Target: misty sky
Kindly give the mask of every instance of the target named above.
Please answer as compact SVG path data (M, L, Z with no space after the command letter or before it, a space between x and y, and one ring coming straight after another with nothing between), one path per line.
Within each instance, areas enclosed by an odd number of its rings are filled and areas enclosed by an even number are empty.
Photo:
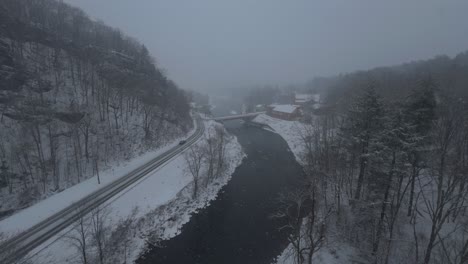
M418 59L427 59L439 54L453 55L468 49L468 1L463 0L230 0L78 0L65 0L70 3L81 8L89 14L91 18L100 19L110 26L117 27L127 34L136 38L146 45L159 64L182 89L201 89L230 88L249 85L303 83L315 76L330 75L378 66L391 65Z

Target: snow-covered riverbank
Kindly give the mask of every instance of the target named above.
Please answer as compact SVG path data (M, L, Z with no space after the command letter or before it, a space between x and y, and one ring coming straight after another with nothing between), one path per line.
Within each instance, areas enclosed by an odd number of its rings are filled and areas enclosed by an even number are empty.
M179 234L181 226L190 219L190 215L198 209L208 205L211 200L215 199L219 191L229 180L236 167L241 163L244 156L242 149L235 136L228 136L228 141L226 147L226 166L224 172L202 189L196 199L191 200L191 191L192 177L187 171L183 155L178 156L146 177L111 201L102 211L102 215L105 215L104 221L109 237L121 228L123 223L128 222L131 227L125 237L125 252L107 252L107 258L112 262L113 257L120 262L123 258L128 261L134 261L146 247L146 243L151 235L153 242L155 237L162 239L167 239ZM76 247L76 227L71 227L30 253L29 258L35 263L72 263L79 262L82 257ZM205 136L196 144L201 144L208 135L213 134L215 127L221 125L213 121L205 121ZM145 162L135 160L132 164L142 164ZM90 252L90 258L97 253ZM91 248L93 242L89 242ZM112 250L110 246L108 250Z
M278 134L287 142L289 147L295 156L297 161L301 164L304 150L303 140L300 134L304 134L304 125L298 121L290 121L278 119L265 114L261 114L252 121L254 122L265 125L267 129L271 128L274 132ZM345 243L339 243L330 238L324 246L324 247L314 254L314 263L325 264L344 264L349 263L349 261L355 254L354 249L349 245ZM293 246L290 244L276 260L276 264L296 264Z
M302 128L302 124L298 121L290 121L278 119L270 116L266 114L261 114L253 119L253 122L261 124L266 125L273 129L273 133L274 132L278 134L287 142L289 147L295 156L297 161L301 164L301 159L300 159L303 149L302 140L300 136L300 129Z

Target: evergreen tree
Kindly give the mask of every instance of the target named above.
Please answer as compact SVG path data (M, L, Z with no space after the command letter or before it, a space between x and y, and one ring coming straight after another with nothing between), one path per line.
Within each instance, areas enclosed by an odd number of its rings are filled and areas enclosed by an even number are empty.
M343 129L342 134L347 142L352 154L358 156L359 164L359 173L357 181L357 186L353 197L357 200L360 199L365 176L368 168L369 157L372 156L372 152L375 145L383 128L383 120L382 120L384 112L382 103L380 98L376 92L373 84L372 83L367 87L365 88L362 95L355 100L346 118L347 120L347 126Z
M385 234L385 230L392 232L394 220L400 208L406 189L402 187L405 174L405 165L406 155L404 151L406 143L407 133L406 135L407 128L401 108L401 104L393 104L386 115L383 117L384 125L375 142L373 159L369 169L371 188L370 192L373 204L380 204L380 209L376 229L376 234L373 243L372 254L377 258L376 254L378 253L380 243ZM388 229L383 228L388 225ZM387 243L391 243L390 239Z

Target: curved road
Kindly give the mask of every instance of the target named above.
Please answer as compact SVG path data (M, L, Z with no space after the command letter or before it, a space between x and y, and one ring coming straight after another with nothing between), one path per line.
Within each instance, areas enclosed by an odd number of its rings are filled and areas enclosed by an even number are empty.
M6 241L0 245L0 256L2 264L14 263L23 257L29 252L60 232L77 220L81 216L90 212L95 208L104 203L130 186L134 183L182 152L196 142L202 135L205 129L203 123L200 118L197 118L197 128L194 134L189 137L184 145L176 146L150 161L146 164L109 184L58 212L16 236Z

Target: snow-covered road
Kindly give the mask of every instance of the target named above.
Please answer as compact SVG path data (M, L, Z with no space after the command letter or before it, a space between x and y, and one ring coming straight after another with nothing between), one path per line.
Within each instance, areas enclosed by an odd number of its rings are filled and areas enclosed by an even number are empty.
M206 206L217 197L219 191L230 179L233 172L242 161L245 155L236 137L229 135L227 139L226 152L226 158L229 162L224 173L204 188L197 199L192 199L192 177L186 172L186 162L183 156L179 155L173 158L106 202L99 209L106 213L105 225L113 230L130 216L138 223L132 230L126 239L131 240L130 245L126 253L118 252L113 252L112 257L116 258L115 261L130 262L142 254L147 246L148 235L156 231L161 239L168 239L180 233L182 225L188 222L194 212ZM28 260L33 263L39 263L58 264L79 262L79 255L70 237L76 235L76 225L71 225L30 252L20 263L29 263ZM212 121L204 121L205 130L201 138L206 138L214 133L215 129L221 125L216 122ZM195 144L203 144L204 140L200 140ZM134 163L141 163L135 159ZM90 255L94 254L90 248Z
M91 179L68 190L27 209L7 218L0 222L0 230L12 237L0 244L0 252L2 253L3 263L8 263L20 258L67 227L76 220L79 216L91 211L96 207L108 201L126 189L132 186L161 166L171 160L197 141L203 135L204 129L203 123L200 119L197 123L197 128L184 145L180 146L176 145L154 158L133 170L119 178L97 187L93 188L86 188L94 185L90 183ZM87 181L90 185L86 185Z

